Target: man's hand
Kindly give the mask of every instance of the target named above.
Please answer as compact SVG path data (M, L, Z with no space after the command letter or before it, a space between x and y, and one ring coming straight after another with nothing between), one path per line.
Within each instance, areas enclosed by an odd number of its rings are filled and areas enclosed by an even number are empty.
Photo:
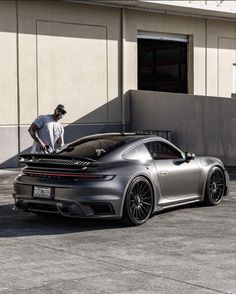
M38 142L39 146L41 151L45 152L46 150L47 149L45 144L39 139Z

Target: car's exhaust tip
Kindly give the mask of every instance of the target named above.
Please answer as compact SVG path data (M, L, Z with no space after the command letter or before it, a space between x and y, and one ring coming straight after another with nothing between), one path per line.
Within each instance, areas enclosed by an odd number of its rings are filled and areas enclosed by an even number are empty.
M71 208L67 206L63 205L64 206L58 207L59 211L62 215L71 215L72 213Z
M26 209L27 203L23 200L16 200L14 209L21 210L21 211L25 211Z

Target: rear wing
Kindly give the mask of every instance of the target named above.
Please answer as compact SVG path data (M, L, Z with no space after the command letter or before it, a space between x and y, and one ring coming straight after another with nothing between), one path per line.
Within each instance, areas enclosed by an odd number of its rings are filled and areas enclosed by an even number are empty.
M55 166L55 165L75 167L96 167L100 165L102 163L89 158L82 158L74 157L62 156L59 154L21 154L19 157L19 161L21 164L25 164L28 166Z

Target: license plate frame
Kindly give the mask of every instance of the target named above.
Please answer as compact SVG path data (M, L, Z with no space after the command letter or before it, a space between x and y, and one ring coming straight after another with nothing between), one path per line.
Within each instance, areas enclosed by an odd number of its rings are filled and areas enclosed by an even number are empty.
M34 198L47 199L51 199L52 197L52 191L51 187L39 186L34 186L33 189L33 196Z

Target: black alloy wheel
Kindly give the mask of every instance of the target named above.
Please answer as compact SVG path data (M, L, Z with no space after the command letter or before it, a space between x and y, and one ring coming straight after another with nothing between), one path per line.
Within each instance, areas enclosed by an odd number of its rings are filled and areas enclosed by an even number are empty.
M225 187L225 180L223 172L220 168L216 167L212 168L208 176L208 179L206 185L206 189L204 201L207 204L211 205L215 205L219 204L222 200L224 195Z
M153 191L150 183L144 176L139 176L133 180L130 185L127 192L124 207L123 219L127 224L136 226L145 223L151 215L153 208Z

